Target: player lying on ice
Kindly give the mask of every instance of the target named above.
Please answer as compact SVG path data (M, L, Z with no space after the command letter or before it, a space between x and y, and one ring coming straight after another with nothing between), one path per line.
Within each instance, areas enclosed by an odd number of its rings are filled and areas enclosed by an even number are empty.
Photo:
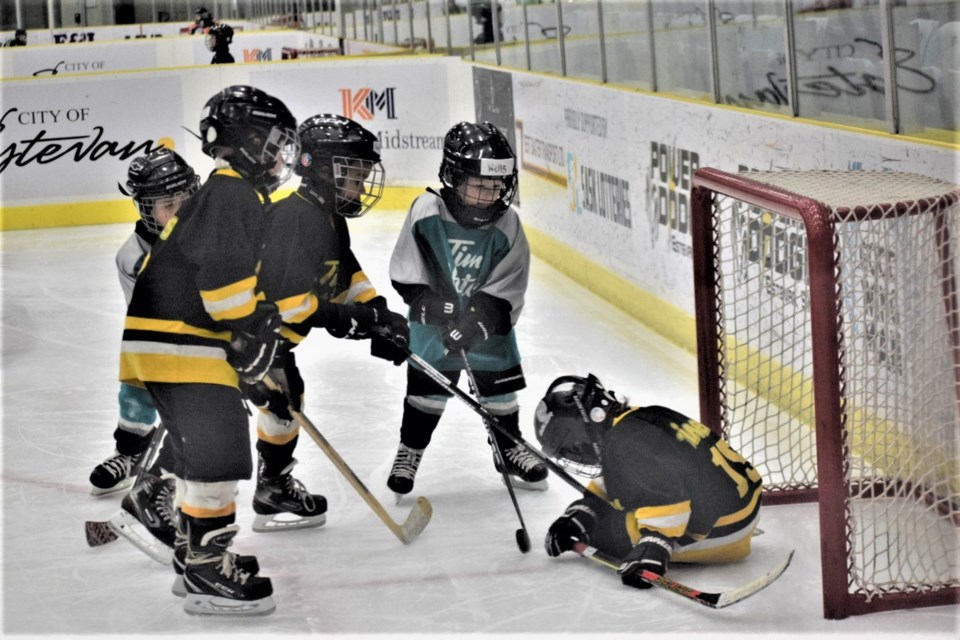
M621 560L618 572L624 585L647 589L652 585L639 576L644 568L662 577L671 563L720 563L741 560L750 554L751 536L760 516L762 478L750 463L703 424L662 406L630 407L625 398L605 389L592 373L586 377L562 376L552 382L535 413L535 431L544 453L572 472L592 479L582 498L571 503L563 514L550 525L545 541L546 552L553 557L574 549L575 542L585 543Z

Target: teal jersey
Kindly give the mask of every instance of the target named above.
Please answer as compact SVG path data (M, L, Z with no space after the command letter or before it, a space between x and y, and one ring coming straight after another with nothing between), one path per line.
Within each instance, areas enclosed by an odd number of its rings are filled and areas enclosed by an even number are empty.
M457 223L438 194L428 191L414 201L406 218L391 257L390 274L392 282L404 285L423 285L447 297L457 296L463 309L479 291L510 303L510 327L506 334L495 334L469 351L470 365L478 370L500 371L521 365L514 329L522 311L529 276L530 258L529 246L516 212L511 208L493 224L479 228L467 228ZM456 370L463 367L458 354L445 355L441 339L445 327L421 323L410 314L411 350L440 370Z

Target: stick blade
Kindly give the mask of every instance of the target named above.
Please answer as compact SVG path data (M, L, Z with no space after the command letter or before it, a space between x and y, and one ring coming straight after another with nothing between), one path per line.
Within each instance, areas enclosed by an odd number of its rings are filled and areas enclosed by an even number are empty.
M432 516L433 512L432 505L426 497L418 497L413 508L400 528L398 536L404 544L409 544L419 536L428 524Z
M791 563L795 550L792 550L785 561L769 572L753 581L733 590L722 593L716 603L714 608L720 609L745 599L759 592L774 582L784 573Z
M98 547L115 541L119 537L111 527L108 521L85 521L85 531L87 544L91 547Z

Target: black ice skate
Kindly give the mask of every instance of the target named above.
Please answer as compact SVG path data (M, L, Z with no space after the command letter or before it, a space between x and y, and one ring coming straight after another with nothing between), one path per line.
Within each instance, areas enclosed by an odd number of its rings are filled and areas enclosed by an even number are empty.
M272 613L275 608L271 579L252 574L239 567L236 555L227 550L239 529L236 524L205 533L199 545L188 545L185 561L183 579L186 592L184 609L188 614L199 615L252 616Z
M176 515L173 505L173 498L175 491L175 481L171 478L165 480L145 473L141 481L123 498L120 511L108 520L108 524L114 532L128 540L153 559L163 564L171 564L176 531Z
M173 565L176 575L171 591L176 597L186 597L187 591L183 577L188 547L187 536L178 528L175 540L173 558ZM235 563L238 568L252 575L257 575L259 571L259 564L256 556L235 554Z
M524 446L518 444L502 451L507 473L511 476L510 480L514 487L523 489L545 491L548 487L547 479L548 473L547 467L537 458L528 451ZM502 470L494 453L494 462L497 472Z
M103 496L111 494L127 489L132 484L143 454L126 455L116 452L94 468L89 478L91 485L91 494L97 496Z
M292 477L291 471L296 462L295 458L277 477L267 477L263 475L263 465L261 461L253 503L253 508L256 514L252 529L257 532L270 532L322 526L326 520L327 501L323 495L309 493L301 482Z
M398 504L401 497L411 492L414 484L414 480L425 449L416 449L409 447L401 442L387 481L387 485L396 495Z

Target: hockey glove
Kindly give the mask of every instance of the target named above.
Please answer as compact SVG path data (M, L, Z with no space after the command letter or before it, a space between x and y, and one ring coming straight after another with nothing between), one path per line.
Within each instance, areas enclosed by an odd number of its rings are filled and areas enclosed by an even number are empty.
M258 408L265 409L282 420L287 421L294 420L290 410L300 412L304 390L304 383L298 369L294 363L288 362L281 367L273 367L268 370L269 377L281 388L277 390L270 390L262 380L251 385L241 384L241 390L244 396Z
M460 306L459 301L456 297L448 298L439 295L428 290L415 299L411 305L411 317L422 324L430 324L446 326L458 317L460 312Z
M242 382L249 385L261 380L268 370L282 341L279 333L282 322L275 303L260 302L245 330L235 331L227 353L227 361L238 373Z
M333 337L359 340L369 338L372 330L377 325L378 317L378 309L364 304L342 304L323 302L313 317L313 326L325 328Z
M545 540L545 548L548 556L555 557L566 551L572 550L575 542L589 543L589 532L595 527L597 520L596 514L588 506L575 502L569 506L562 516L553 522L549 528Z
M618 570L623 584L640 589L649 589L652 585L641 577L642 571L647 570L660 576L664 575L667 570L673 547L672 543L662 536L655 534L649 534L641 538L622 562Z

